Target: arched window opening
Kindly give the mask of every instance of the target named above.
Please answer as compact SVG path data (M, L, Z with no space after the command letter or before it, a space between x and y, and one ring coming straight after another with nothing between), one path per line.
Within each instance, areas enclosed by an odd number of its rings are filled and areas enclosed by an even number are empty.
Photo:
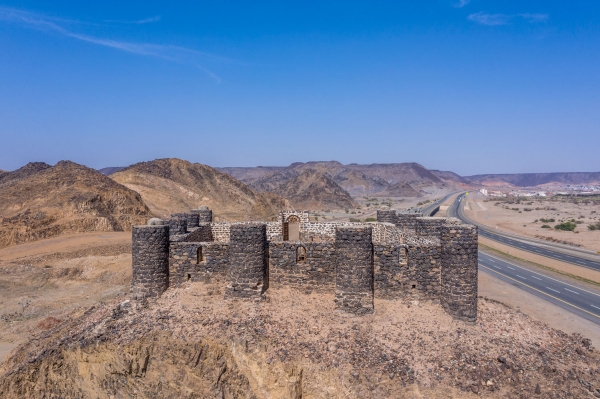
M202 247L199 247L197 250L197 264L198 264L204 261L202 249Z
M301 246L298 246L296 249L296 262L299 263L305 263L306 261L306 251L305 247Z

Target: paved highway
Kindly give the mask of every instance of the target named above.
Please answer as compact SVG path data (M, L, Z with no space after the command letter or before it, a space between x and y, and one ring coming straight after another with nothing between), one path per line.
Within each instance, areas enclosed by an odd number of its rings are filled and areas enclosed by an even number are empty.
M535 243L530 241L513 238L503 234L495 232L486 227L474 222L466 217L462 210L462 206L459 206L465 197L463 193L453 204L451 208L452 215L459 218L464 222L477 225L479 228L479 235L497 242L516 248L543 256L587 268L600 271L600 257L589 255L587 257L579 256L571 253L567 253L551 248L551 245L543 243ZM597 260L590 259L597 258Z
M441 199L437 201L433 202L433 203L426 207L421 209L421 211L423 214L423 216L431 216L431 214L438 210L440 205L445 201L452 196L456 194L456 192L447 195Z
M574 313L600 325L600 293L574 284L550 277L542 273L525 268L514 263L479 251L479 270L488 273L493 276ZM448 216L457 217L460 203L458 199L448 209Z

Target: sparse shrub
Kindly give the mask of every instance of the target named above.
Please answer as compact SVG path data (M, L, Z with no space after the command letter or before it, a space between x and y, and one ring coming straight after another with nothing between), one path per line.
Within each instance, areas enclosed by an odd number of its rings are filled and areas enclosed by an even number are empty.
M533 210L534 209L528 208L524 208L523 211L529 212Z
M554 218L544 219L546 218L541 218L540 221L544 223L551 223L555 222L555 219Z
M366 217L365 222L375 222L378 220L375 218L367 218Z
M567 231L574 231L576 227L576 224L570 221L566 222L564 222L559 224L554 227L556 230Z
M360 219L354 218L350 218L349 221L352 222L361 222Z
M543 225L540 227L543 228L549 229L552 227L546 224Z
M600 222L596 222L598 223L588 225L588 229L592 231L596 230L600 230Z

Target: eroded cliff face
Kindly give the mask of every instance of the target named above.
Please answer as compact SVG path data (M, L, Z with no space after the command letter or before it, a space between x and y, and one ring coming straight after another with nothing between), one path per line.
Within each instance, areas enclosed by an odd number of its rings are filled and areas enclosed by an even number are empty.
M375 314L357 317L334 310L333 294L270 289L263 301L223 300L223 291L218 284L197 282L166 291L160 299L144 304L116 301L91 309L79 318L66 321L18 348L0 367L0 397L5 398L321 398L524 398L539 397L552 398L585 397L600 386L600 357L587 339L555 330L499 303L481 299L478 322L471 324L452 319L434 302L375 300Z

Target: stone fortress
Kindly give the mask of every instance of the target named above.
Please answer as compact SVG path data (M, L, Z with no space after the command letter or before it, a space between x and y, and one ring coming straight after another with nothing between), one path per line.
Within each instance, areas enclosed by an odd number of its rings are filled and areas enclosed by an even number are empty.
M269 287L291 287L305 291L327 291L335 294L336 308L359 315L374 312L374 297L383 298L431 299L440 303L447 313L460 320L475 322L477 315L478 230L476 226L463 224L456 218L423 217L418 213L398 213L394 211L377 211L377 223L338 223L310 222L307 211L281 211L277 222L212 223L212 210L201 207L188 213L174 214L169 220L151 219L147 225L133 227L133 263L132 294L134 300L145 300L158 297L169 287L177 287L186 282L202 281L225 286L225 298L259 299Z

